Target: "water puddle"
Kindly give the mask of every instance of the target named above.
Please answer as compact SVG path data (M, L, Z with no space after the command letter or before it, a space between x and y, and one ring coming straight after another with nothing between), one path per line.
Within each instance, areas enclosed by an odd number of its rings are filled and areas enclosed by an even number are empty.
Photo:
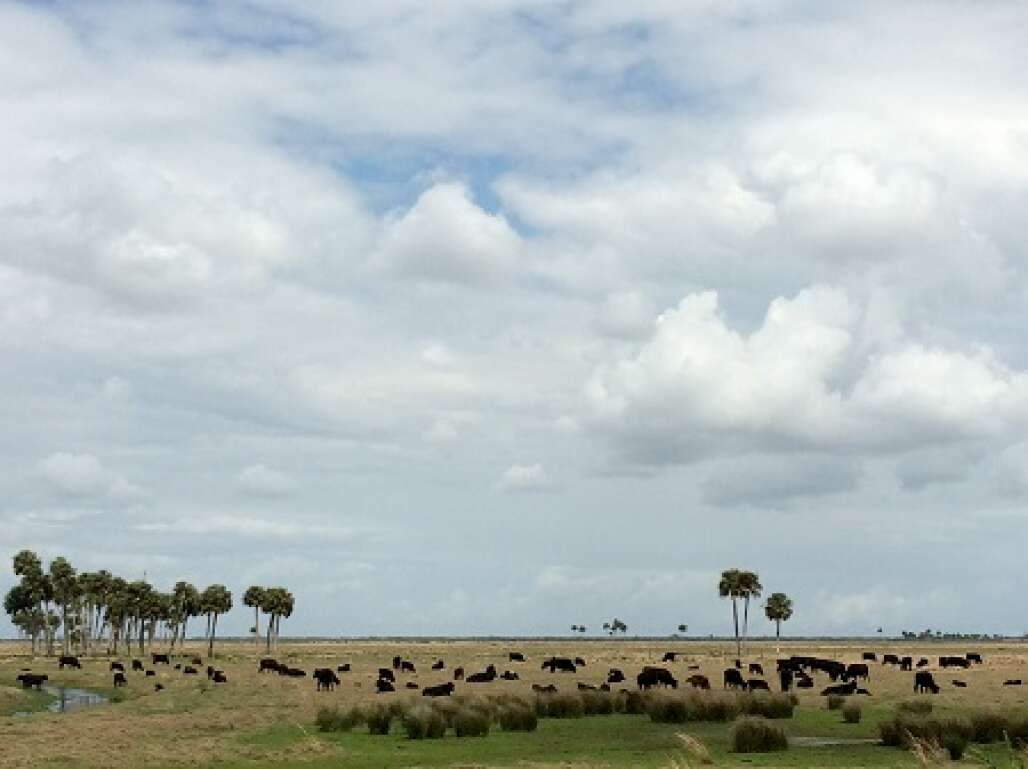
M827 747L846 746L869 745L880 744L880 740L876 739L816 737L800 737L790 737L789 742L790 746L799 747Z
M96 692L78 688L43 685L42 691L50 695L54 698L47 706L46 710L36 711L19 711L14 713L15 716L31 716L35 712L67 713L108 703L108 698Z

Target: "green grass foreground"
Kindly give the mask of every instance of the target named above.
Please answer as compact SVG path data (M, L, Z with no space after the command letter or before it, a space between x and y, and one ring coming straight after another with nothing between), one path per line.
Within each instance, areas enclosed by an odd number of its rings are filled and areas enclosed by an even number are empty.
M495 728L485 738L457 738L450 733L442 740L409 740L396 724L388 736L369 735L362 727L351 733L320 734L309 724L286 725L242 736L239 740L250 747L262 747L279 754L291 747L298 749L296 758L265 764L251 760L214 764L221 769L237 769L274 766L286 769L401 769L407 767L515 767L526 766L639 768L670 767L673 759L688 765L676 735L684 732L699 738L709 749L716 766L823 767L868 767L913 766L916 762L909 752L876 744L848 744L819 747L792 747L786 752L755 755L738 755L728 751L729 724L694 723L683 725L653 723L647 716L618 715L540 720L536 733L502 732ZM855 740L877 738L876 724L891 711L867 709L862 724L844 724L836 711L798 709L794 718L775 722L791 737ZM990 745L985 752L992 754L1001 750Z

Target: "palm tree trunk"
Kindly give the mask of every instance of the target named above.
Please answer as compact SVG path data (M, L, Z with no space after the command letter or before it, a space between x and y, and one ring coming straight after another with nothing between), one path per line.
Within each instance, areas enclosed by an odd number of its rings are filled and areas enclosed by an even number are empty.
M734 597L732 598L733 614L734 632L737 648L737 657L741 658L741 649L739 631L739 627L737 603L737 599Z
M266 653L271 654L271 638L274 625L274 613L270 613L269 620L267 627L266 638Z
M255 622L254 627L255 649L257 648L259 641L259 607L255 606Z
M744 612L743 635L743 642L745 643L748 633L748 608L750 600L749 594L744 597Z
M215 613L212 620L209 614L210 630L208 644L208 658L213 658L213 652L216 629L217 618L217 614Z

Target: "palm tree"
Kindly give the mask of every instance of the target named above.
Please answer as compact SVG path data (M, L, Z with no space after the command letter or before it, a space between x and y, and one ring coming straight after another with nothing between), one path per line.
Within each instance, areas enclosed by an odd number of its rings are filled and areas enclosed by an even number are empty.
M219 616L231 610L232 606L232 596L230 592L224 585L214 584L205 589L201 595L200 600L201 610L207 615L209 628L208 639L208 657L213 659L213 652L217 621Z
M60 608L61 613L62 635L62 646L63 654L67 655L70 651L69 646L72 634L69 622L69 610L73 603L77 601L80 594L80 587L75 570L67 559L58 556L50 564L50 579L53 586L53 594L54 600Z
M684 634L688 632L688 625L686 624L679 624L677 628L678 632L682 634Z
M255 647L258 645L260 633L259 628L259 615L264 598L265 588L255 585L249 587L246 591L243 598L243 602L246 606L254 609L255 615L255 620L253 630Z
M742 582L744 606L743 639L744 643L748 636L748 610L751 598L756 598L760 597L762 590L762 586L756 573L747 571L742 571Z
M785 594L780 592L776 592L771 594L768 598L764 608L765 614L769 621L776 622L776 642L780 640L780 633L781 623L790 619L793 613L793 601Z

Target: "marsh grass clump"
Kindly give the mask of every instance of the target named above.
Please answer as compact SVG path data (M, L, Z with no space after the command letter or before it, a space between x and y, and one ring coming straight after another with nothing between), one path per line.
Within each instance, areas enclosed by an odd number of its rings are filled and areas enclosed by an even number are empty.
M475 707L461 707L457 712L453 720L454 731L457 737L479 737L488 735L491 723L490 713Z
M968 717L972 728L972 741L979 744L985 744L1002 742L1011 730L1009 721L1005 716L997 712L989 710L977 710L970 713Z
M827 709L831 711L838 710L842 708L846 702L846 696L832 694L827 697Z
M615 712L614 696L610 692L599 690L584 690L579 693L585 715L609 715Z
M879 734L883 744L917 751L919 743L922 747L928 744L943 747L952 754L962 754L974 734L973 724L967 719L953 717L943 718L899 712L890 719L879 724Z
M707 746L698 738L690 734L678 733L676 736L680 744L684 761L680 762L672 757L670 764L670 769L686 769L696 764L705 765L712 765L714 761Z
M394 718L393 708L382 703L375 703L367 708L363 713L363 719L368 727L369 733L379 735L388 735L390 731L392 722Z
M643 694L637 691L627 691L629 692L619 693L616 699L618 711L629 715L640 715L646 713L646 699Z
M546 718L582 718L585 714L585 708L582 698L576 693L558 693L556 694L540 694L536 701L536 711L538 716Z
M428 705L419 705L409 708L402 718L402 725L409 739L439 739L443 737L447 728L447 720L439 710Z
M761 753L788 750L788 741L783 730L762 717L746 716L737 720L730 731L730 748L733 753Z
M350 731L363 720L363 716L359 708L355 707L346 709L336 706L325 706L319 708L316 715L315 724L320 732L341 732Z
M526 703L506 703L499 709L498 720L501 730L508 731L530 732L536 730L538 726L538 717L534 708Z
M713 722L726 722L734 719L741 713L740 700L725 695L693 692L684 695L670 694L661 694L650 697L646 704L646 711L652 721L660 723ZM754 705L754 711L761 709Z
M788 695L782 694L760 693L747 693L738 697L739 712L744 715L762 716L771 719L779 719L792 718L796 705Z
M932 713L933 709L933 703L929 700L924 699L920 700L910 700L901 702L897 704L896 709L898 713L903 713L925 715Z
M842 716L845 723L856 724L860 722L862 717L862 708L860 704L855 702L848 702L842 706Z

